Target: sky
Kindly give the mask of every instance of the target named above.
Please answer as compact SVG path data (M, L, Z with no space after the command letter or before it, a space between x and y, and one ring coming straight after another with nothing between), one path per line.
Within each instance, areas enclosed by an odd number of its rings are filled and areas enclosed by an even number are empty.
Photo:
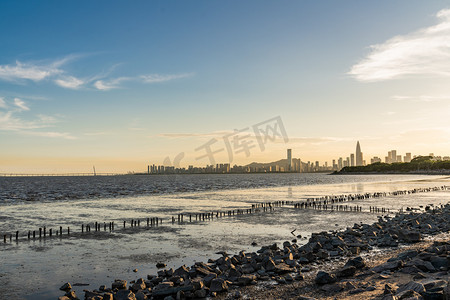
M94 164L98 172L146 171L148 164L204 166L213 163L243 164L274 161L286 157L286 149L291 148L293 158L324 162L354 153L358 139L367 162L373 155L383 158L393 148L399 153L450 155L450 4L446 1L300 1L14 1L0 1L0 173L42 173L91 172Z

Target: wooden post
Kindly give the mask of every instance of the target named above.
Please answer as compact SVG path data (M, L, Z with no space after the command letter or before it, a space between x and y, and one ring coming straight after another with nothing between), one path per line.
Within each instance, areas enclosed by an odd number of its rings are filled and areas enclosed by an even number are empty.
M82 224L82 234L84 231L84 224Z
M6 236L8 235L4 234L4 243L8 242L6 240Z
M16 241L18 241L18 239L19 231L16 231Z
M60 226L60 236L62 236L62 226Z
M30 239L31 233L32 232L28 231L28 239Z
M39 238L41 238L42 234L42 228L39 228Z
M52 229L49 229L49 236L52 237Z
M67 231L69 236L70 234L70 227L69 226Z

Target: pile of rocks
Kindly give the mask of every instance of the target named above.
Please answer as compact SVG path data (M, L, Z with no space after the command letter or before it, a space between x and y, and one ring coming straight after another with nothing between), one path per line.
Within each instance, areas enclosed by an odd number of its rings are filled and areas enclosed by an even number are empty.
M217 259L209 259L208 263L198 262L190 267L182 266L175 270L171 269L165 269L158 272L156 276L149 275L146 280L140 279L131 282L129 286L125 280L116 280L111 287L101 286L98 290L90 291L85 290L85 299L92 300L175 299L182 299L203 298L207 296L214 297L219 293L227 291L231 285L240 286L253 285L260 281L275 280L279 283L284 283L303 280L302 273L309 269L306 265L317 261L328 260L345 256L354 256L359 254L361 250L369 250L373 247L397 246L400 241L410 243L420 241L422 234L434 234L442 232L448 232L450 228L450 204L440 208L421 213L400 214L392 218L379 218L378 222L371 225L365 225L356 224L344 231L323 232L312 235L308 243L300 247L296 244L296 240L284 242L281 248L276 244L263 247L255 253L246 253L242 250L239 254L231 256L224 252L220 252L221 257ZM389 262L385 265L373 270L382 272L391 268L407 267L407 270L434 271L448 268L448 257L444 257L440 254L441 248L437 246L424 254L408 255ZM349 261L347 265L336 274L319 273L316 280L320 284L334 282L339 277L352 276L356 271L364 266L364 262L358 257ZM76 299L75 295L66 294L60 300ZM443 249L448 254L448 244Z
M442 300L450 298L449 276L450 262L450 242L436 242L431 246L422 251L418 250L410 250L401 253L382 264L369 269L366 266L364 260L360 257L349 259L345 266L332 273L321 271L318 272L315 279L315 283L320 286L322 291L335 293L348 290L350 295L376 290L378 288L370 281L364 280L364 278L374 274L379 274L378 280L393 278L401 278L400 273L407 274L412 276L412 280L402 284L396 284L395 280L385 284L383 294L379 298L385 300L408 299ZM360 272L357 281L348 280L349 277L354 278L356 271Z

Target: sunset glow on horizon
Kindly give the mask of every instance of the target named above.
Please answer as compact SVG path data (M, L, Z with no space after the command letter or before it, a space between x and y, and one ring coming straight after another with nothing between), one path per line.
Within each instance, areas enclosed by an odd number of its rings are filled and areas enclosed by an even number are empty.
M450 6L444 7L442 1L383 1L371 2L349 1L244 1L135 1L131 3L104 1L63 2L59 1L32 2L2 1L0 5L0 146L0 173L43 173L92 172L93 166L100 172L124 173L129 171L142 172L151 164L172 164L178 155L182 167L206 165L212 163L202 152L208 143L216 152L215 162L244 165L254 162L271 162L285 158L287 149L292 149L292 157L307 161L329 162L353 153L359 140L366 163L375 155L383 159L392 148L401 154L450 156ZM258 135L270 119L286 130L261 147Z

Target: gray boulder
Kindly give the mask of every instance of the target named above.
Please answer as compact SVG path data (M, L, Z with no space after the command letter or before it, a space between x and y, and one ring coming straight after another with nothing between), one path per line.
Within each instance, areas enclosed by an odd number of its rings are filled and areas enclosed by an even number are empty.
M216 278L211 281L210 290L212 292L222 292L228 290L228 286L227 281L221 278Z
M321 285L328 284L336 282L336 278L334 275L327 272L321 271L319 271L316 276L315 281L317 284Z

